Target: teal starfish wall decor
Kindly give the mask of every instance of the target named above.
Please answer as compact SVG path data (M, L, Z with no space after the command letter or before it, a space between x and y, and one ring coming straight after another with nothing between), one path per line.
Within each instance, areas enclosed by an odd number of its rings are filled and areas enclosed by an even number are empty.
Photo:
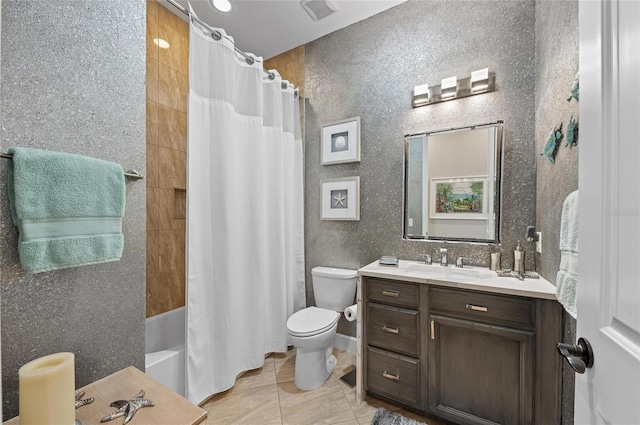
M565 146L577 146L578 130L578 125L573 115L572 114L568 124L566 142Z
M555 156L561 140L563 136L561 129L562 129L562 123L560 123L559 126L555 126L551 131L548 137L544 147L540 155L546 156L552 163L555 163Z

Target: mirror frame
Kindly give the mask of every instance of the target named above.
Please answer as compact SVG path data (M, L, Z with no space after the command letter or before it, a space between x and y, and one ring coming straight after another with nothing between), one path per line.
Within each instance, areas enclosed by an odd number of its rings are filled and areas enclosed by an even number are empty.
M452 242L469 243L491 245L501 245L502 229L503 178L504 164L503 152L504 136L504 120L499 120L495 122L458 127L441 130L427 131L410 134L405 134L404 139L403 178L403 190L402 239L406 241L439 242ZM479 129L489 127L496 127L495 158L495 186L496 192L494 198L494 213L496 217L495 222L494 239L459 238L431 236L428 235L420 237L407 237L406 231L407 211L408 207L407 202L407 193L408 157L409 151L407 138L419 136L423 135L427 136L431 135Z

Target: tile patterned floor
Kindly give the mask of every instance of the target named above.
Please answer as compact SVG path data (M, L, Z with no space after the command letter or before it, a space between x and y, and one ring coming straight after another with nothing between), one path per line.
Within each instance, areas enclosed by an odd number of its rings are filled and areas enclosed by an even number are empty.
M351 389L338 378L355 368L356 355L337 349L333 352L339 362L332 375L320 388L307 392L297 389L294 384L295 349L284 353L273 354L266 359L263 367L243 374L237 381L235 387L210 399L200 407L208 411L207 425L355 425L369 425L378 407L384 407L429 425L442 425L441 423L405 410L376 399L368 397L363 405L356 405L355 388Z

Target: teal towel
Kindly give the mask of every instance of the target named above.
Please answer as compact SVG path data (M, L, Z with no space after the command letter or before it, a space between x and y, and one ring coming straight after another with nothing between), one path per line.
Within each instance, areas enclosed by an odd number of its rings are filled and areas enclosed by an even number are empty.
M125 207L125 186L123 168L118 164L77 155L26 148L10 148L9 153L13 154L13 161L7 161L9 198L13 223L18 226L20 235L18 247L21 264L25 271L35 273L119 260L123 250L122 219Z
M577 190L568 195L563 204L561 220L560 238L560 242L559 246L561 255L561 261L558 273L556 279L556 296L558 300L572 317L577 319L576 294L576 289L578 281L578 192Z

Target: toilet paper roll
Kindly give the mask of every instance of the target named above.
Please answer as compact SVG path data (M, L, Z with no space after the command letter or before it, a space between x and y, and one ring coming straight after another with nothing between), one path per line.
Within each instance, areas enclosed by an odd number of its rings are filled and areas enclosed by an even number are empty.
M344 314L345 318L349 321L353 321L357 319L357 304L351 305L353 306L348 307L344 310Z

